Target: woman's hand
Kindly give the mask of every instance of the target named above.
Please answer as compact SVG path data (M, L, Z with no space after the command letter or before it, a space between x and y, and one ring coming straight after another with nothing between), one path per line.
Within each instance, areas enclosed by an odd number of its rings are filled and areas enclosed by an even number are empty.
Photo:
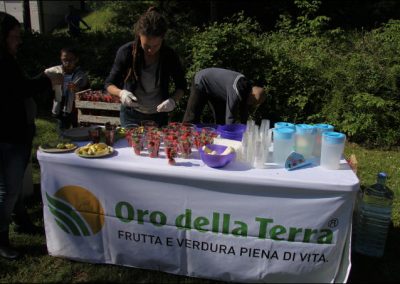
M157 107L157 112L171 112L176 107L176 103L175 103L174 99L170 98L164 101L160 104Z
M119 92L120 99L122 104L126 106L132 107L136 104L134 102L138 101L137 100L137 98L130 92L124 89Z

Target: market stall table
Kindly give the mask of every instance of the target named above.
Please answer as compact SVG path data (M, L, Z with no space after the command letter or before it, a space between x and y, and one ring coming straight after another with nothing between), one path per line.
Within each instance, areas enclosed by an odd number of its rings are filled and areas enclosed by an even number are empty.
M114 153L107 157L96 159L83 159L73 152L60 154L37 152L41 170L41 185L44 208L44 219L48 251L50 255L87 262L115 264L162 271L189 276L241 282L346 282L350 269L350 248L352 213L356 194L359 189L359 181L346 162L342 160L340 170L326 170L315 164L293 171L281 168L255 169L237 161L221 169L208 168L200 159L197 152L192 153L192 159L178 159L175 166L169 166L163 150L158 158L135 155L123 138L114 145Z

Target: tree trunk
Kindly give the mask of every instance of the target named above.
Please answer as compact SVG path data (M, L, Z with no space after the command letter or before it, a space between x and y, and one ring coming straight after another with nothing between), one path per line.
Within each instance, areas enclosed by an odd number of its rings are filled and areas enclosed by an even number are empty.
M216 21L218 16L217 13L218 15L217 6L217 1L215 0L210 0L210 22L212 22Z
M84 0L80 0L80 11L82 12L86 12L86 4Z
M23 18L24 30L30 32L31 30L31 24L30 9L29 0L24 0L23 3Z

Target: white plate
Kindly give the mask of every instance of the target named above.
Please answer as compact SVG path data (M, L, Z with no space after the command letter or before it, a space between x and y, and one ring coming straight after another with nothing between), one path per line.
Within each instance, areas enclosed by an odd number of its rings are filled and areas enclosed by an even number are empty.
M50 153L63 153L70 152L76 149L77 149L78 146L76 145L72 148L66 149L52 148L48 148L41 146L39 146L39 150L43 152Z
M85 146L81 147L79 147L79 148L75 150L75 154L79 156L79 157L86 158L99 158L109 156L112 154L113 154L114 150L113 147L109 146L108 147L108 152L97 155L89 155L79 154L79 150Z

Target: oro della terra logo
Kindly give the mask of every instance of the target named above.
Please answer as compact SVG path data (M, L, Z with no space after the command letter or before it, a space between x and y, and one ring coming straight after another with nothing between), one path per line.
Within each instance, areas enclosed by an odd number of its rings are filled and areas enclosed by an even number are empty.
M82 187L73 185L69 185L61 188L51 197L46 191L46 196L48 203L49 211L53 214L55 221L62 230L69 234L72 234L78 236L89 236L98 233L102 228L104 224L104 210L97 197L88 190Z

